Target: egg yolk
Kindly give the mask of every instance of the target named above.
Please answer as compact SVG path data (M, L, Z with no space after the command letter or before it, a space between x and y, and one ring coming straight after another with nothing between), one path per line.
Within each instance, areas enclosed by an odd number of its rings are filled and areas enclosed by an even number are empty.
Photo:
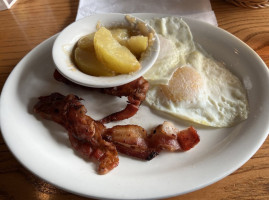
M161 85L161 90L166 97L170 100L174 102L183 101L192 101L198 98L199 94L202 89L204 84L203 80L201 76L194 68L185 66L184 67L178 68L174 73L172 77L169 81L169 85Z

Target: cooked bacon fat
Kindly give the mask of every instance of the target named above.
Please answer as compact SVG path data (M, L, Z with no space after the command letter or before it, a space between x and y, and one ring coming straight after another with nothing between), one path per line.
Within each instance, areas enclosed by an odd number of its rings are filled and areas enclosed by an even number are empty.
M142 127L135 125L118 125L106 130L104 134L104 138L109 141L114 143L116 146L118 151L124 154L145 160L150 160L159 154L158 153L154 148L149 148L148 145L148 137L146 132Z
M151 135L149 135L150 146L155 148L159 150L159 151L164 150L173 151L177 151L181 150L181 148L177 140L177 133L179 132L171 122L167 122L165 121L164 123L156 127L151 133Z
M151 135L149 135L149 139L150 147L153 147L159 150L178 151L186 151L192 148L197 144L199 143L200 139L199 135L198 135L196 130L192 127L189 127L188 129L180 131L170 122L165 121L164 123L156 127L151 133Z

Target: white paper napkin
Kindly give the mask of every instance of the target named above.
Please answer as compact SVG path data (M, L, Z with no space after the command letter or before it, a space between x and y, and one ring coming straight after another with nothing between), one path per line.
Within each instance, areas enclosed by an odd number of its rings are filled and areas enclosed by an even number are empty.
M170 14L193 18L210 23L217 26L217 21L214 13L212 10L211 5L209 0L80 0L77 16L76 20L83 18L83 17L98 13L153 13Z

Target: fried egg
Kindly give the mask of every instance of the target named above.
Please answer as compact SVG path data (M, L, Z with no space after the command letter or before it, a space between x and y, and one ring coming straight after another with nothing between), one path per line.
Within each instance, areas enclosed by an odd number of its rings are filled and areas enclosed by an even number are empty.
M151 19L148 22L160 36L161 45L161 49L159 57L153 67L143 76L150 82L150 88L147 94L146 101L152 108L168 113L178 118L205 125L215 127L227 127L232 126L244 120L248 117L248 105L247 94L245 89L239 78L234 75L220 63L204 52L199 50L194 43L191 32L187 24L180 18L172 17L157 19Z

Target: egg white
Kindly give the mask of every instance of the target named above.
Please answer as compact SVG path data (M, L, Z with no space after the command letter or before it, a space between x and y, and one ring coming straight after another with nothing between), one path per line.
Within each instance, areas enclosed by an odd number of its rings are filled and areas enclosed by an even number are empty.
M153 66L144 76L151 84L167 84L171 78L175 70L179 67L185 64L185 56L194 50L195 46L191 32L187 24L181 18L173 17L167 18L159 18L147 20L146 23L152 26L159 35L160 45L160 51L157 60Z

